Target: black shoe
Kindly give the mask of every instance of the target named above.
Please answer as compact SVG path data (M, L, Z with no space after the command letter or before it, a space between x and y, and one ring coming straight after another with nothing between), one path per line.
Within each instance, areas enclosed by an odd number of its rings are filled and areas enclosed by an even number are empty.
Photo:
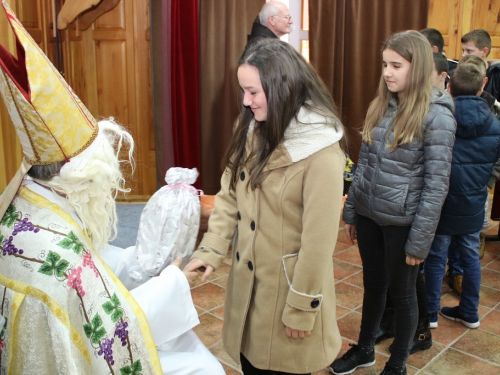
M441 310L441 315L446 318L455 321L460 322L467 327L472 329L480 327L480 323L478 318L471 318L465 317L460 313L458 305L457 307L450 308L452 307L443 307Z
M402 368L398 368L400 369L394 367L388 363L386 363L386 365L384 369L380 374L381 375L407 375L406 365Z
M359 367L368 367L374 365L376 361L375 358L375 352L373 348L370 352L366 352L364 349L357 345L349 344L352 347L340 358L335 360L330 366L330 372L337 375L343 375L351 373Z
M432 337L430 329L430 320L428 316L427 318L419 319L416 331L414 337L411 350L410 349L410 354L414 354L416 352L420 350L426 350L432 347ZM392 343L388 349L392 354L393 345Z
M378 332L377 332L375 340L375 344L377 344L384 340L388 338L394 338L394 308L386 308L383 315Z
M419 319L411 350L410 355L420 350L426 350L432 347L432 336L430 328L430 319L428 316L427 318Z

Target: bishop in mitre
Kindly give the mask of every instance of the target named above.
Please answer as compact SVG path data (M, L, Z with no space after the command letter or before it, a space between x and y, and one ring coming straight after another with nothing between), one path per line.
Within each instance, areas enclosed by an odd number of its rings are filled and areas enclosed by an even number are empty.
M160 275L129 291L119 277L128 278L127 265L116 250L109 249L107 243L116 227L115 195L125 190L119 159L120 149L129 143L128 161L132 161L133 140L129 133L111 120L97 122L28 34L7 4L2 2L17 41L17 59L0 44L0 90L23 149L23 161L19 170L0 197L0 372L8 374L224 374L222 367L191 329L199 322L191 297L188 279L196 275L185 274L175 265L168 266Z

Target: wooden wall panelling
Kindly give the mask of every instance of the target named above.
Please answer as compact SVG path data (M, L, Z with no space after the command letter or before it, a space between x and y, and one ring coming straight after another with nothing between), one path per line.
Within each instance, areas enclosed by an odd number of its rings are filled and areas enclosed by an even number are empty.
M491 0L487 1L483 0L466 0L467 3L470 3L470 22L468 26L468 31L475 29L482 28L486 30L490 34L492 41L492 48L488 58L491 59L500 59L500 0Z
M448 10L449 4L454 2L454 0L439 1L435 0L431 0L429 6L429 11L428 26L435 28L440 31L443 36L445 44L445 50L448 51L449 47L451 24L451 19L448 17L442 17L443 14L448 14Z
M460 21L459 26L457 29L456 38L456 42L455 59L457 60L461 59L462 55L462 50L461 37L465 34L472 30L471 27L472 4L472 0L460 0L461 5L460 6Z
M136 146L136 169L133 177L130 181L133 190L131 198L149 197L155 190L155 173L154 144L152 136L152 107L150 84L149 43L145 37L148 24L148 2L141 2L121 1L116 8L100 17L94 24L93 35L95 47L98 94L99 115L105 117L112 116L129 130L134 138Z
M461 46L459 46L460 54L457 56L457 38L456 36L460 27L461 19L461 0L431 0L429 7L428 27L435 28L440 31L443 36L445 43L444 49L448 58L455 59L461 57Z
M99 119L112 117L130 131L133 137L137 140L134 117L133 92L135 88L133 76L134 61L133 56L130 52L131 48L131 29L133 32L133 23L126 18L132 17L131 2L121 1L116 8L97 19L94 24L92 34L95 50L95 66L97 83L98 113ZM128 186L133 189L134 194L141 194L138 182L141 176L139 167L134 177L130 178L129 172L127 172Z
M131 199L145 199L155 192L155 157L151 97L149 22L149 3L145 1L127 1L123 0L113 10L103 15L86 31L78 31L78 19L66 30L60 33L60 46L63 51L64 77L90 111L98 120L112 116L132 133L136 146L136 172L129 185L132 189ZM55 40L53 32L54 0L8 0L8 2L32 36L53 62L55 58ZM4 188L14 174L21 162L22 152L8 115L2 103L0 107L0 163L6 167L0 169L0 191ZM10 48L11 52L15 50L14 39L9 27L3 21L2 26L7 30L0 30L0 42ZM65 0L59 0L59 10Z
M488 58L491 59L500 59L500 0L431 0L429 10L428 27L433 27L437 29L442 33L445 40L445 49L447 57L458 60L462 57L461 40L462 36L472 30L481 28L486 30L490 34L492 41L492 50Z
M464 13L465 7L464 0L455 0L453 5L453 9L450 13L452 18L452 31L449 35L453 37L450 40L450 54L449 58L457 60L461 59L462 55L461 41L461 37L464 33L469 32L464 30Z
M142 190L147 194L152 195L156 190L156 166L153 115L152 110L152 100L151 51L149 5L147 1L138 1L133 3L133 14L136 15L136 26L134 30L135 70L136 87L135 96L137 122L138 132L136 141L138 146L137 154L143 161L143 169Z
M128 176L128 186L133 189L126 199L146 199L155 192L155 171L154 142L151 99L150 54L148 23L148 2L140 1L121 1L114 9L98 18L90 28L84 31L78 31L78 18L65 32L65 67L67 80L89 110L98 120L111 117L128 129L134 138L136 149L135 155L136 163L136 170L133 177Z

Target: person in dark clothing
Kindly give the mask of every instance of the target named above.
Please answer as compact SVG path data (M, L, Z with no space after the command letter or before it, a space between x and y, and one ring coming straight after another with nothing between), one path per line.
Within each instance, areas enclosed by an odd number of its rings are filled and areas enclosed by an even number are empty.
M385 308L388 289L394 306L395 321L394 340L391 355L381 375L407 375L406 363L413 341L419 316L415 286L420 264L426 258L447 192L456 124L452 114L453 105L451 97L442 90L433 89L431 76L434 64L431 47L426 38L418 32L410 30L392 35L382 47L382 68L377 95L370 105L366 116L362 134L363 138L356 171L344 206L343 215L346 239L351 243L357 239L363 267L363 309L358 343L330 365L330 371L337 375L349 374L360 367L369 367L375 363L375 340Z
M488 32L483 29L475 29L463 35L461 39L463 56L470 55L480 56L487 65L486 77L489 78L483 90L489 93L496 99L500 101L500 64L491 64L486 60L491 50L491 38Z
M444 55L444 39L440 31L434 28L427 28L420 31L420 33L424 35L428 40L431 45L433 52L437 52ZM458 61L450 59L447 59L448 67L447 72L448 70L448 75L445 81L445 86L448 84L450 75L455 68L457 67Z
M432 74L433 86L440 89L445 90L446 86L446 81L448 77L448 67L449 65L446 56L438 52L433 52L434 65L434 69Z
M462 292L463 270L460 264L459 253L456 249L457 245L453 241L448 250L448 269L445 276L446 281L449 286L459 294ZM478 56L470 54L465 56L460 60L459 65L468 64L473 64L481 71L481 75L483 78L483 86L487 83L486 73L487 69L487 64ZM482 259L484 255L485 247L486 231L489 225L488 212L488 203L486 200L485 205L485 217L482 229L480 233L479 252L479 258ZM500 103L489 93L483 90L482 94L479 96L486 101L493 115L500 120ZM497 161L492 171L487 185L489 189L492 189L498 180L500 169L500 161Z
M448 90L454 99L455 107L455 116L457 123L456 139L454 147L449 191L442 209L435 237L424 266L429 310L431 321L437 322L437 313L440 307L441 285L445 270L449 246L454 240L461 264L464 271L462 290L459 306L453 307L443 307L440 312L443 317L459 322L469 328L479 328L478 306L481 276L481 269L478 252L480 231L483 225L487 195L487 185L494 164L500 156L500 124L492 114L485 100L480 97L484 84L485 73L475 65L461 63L452 74Z
M247 38L247 45L245 50L251 45L263 38L279 38L286 34L290 33L293 22L289 10L285 4L277 1L271 1L264 4L264 5L253 23L251 33Z
M423 274L423 262L419 267L416 283L416 288L419 317L416 330L410 352L412 354L420 350L428 350L432 345L432 335L430 329L436 327L431 327L428 310L426 289ZM394 307L389 293L387 294L386 306L375 341L376 344L385 339L394 337ZM432 83L434 87L439 89L444 90L445 86L445 78L447 74L447 58L441 53L433 52L434 68L432 74ZM390 352L392 349L392 344L389 348Z

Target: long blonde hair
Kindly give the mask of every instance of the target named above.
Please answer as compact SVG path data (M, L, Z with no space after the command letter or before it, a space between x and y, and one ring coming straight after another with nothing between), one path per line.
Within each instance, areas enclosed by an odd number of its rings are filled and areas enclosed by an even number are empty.
M382 118L389 105L389 101L393 98L398 102L398 111L391 127L394 132L394 138L390 146L391 151L395 150L398 146L412 142L414 138L423 138L423 124L429 110L432 90L432 80L431 76L434 64L431 46L426 38L417 31L410 30L393 34L382 47L382 51L391 50L399 54L411 64L407 79L407 84L404 95L398 99L398 94L389 92L382 73L376 98L372 101L368 109L362 134L363 142L372 143L372 131Z

